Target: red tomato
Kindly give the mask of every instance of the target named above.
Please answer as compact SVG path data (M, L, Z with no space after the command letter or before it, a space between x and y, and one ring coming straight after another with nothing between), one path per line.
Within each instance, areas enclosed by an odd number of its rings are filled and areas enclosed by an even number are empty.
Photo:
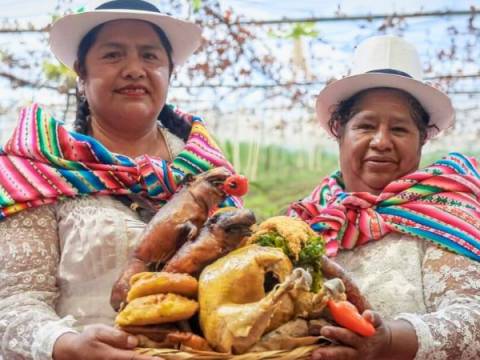
M248 191L248 179L244 176L236 174L230 176L226 179L224 184L223 187L223 191L229 195L236 196L241 196L245 195Z
M351 303L347 301L340 301L336 302L332 300L328 300L327 305L331 313L333 318L339 325L356 333L363 336L370 336L374 335L376 331L373 325L368 321L360 314L355 306Z

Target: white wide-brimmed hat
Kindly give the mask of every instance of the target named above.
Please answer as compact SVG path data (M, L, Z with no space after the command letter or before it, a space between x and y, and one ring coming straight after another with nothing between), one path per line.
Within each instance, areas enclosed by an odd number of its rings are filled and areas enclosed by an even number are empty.
M430 116L429 124L437 127L430 127L427 134L427 138L433 137L440 131L446 129L454 123L454 109L448 96L441 91L423 82L423 73L419 55L413 45L396 36L385 35L372 37L359 44L354 53L351 75L327 85L319 94L316 101L316 114L322 126L330 135L334 135L328 125L334 107L341 101L349 98L360 91L372 88L385 87L403 90L417 99Z
M140 0L115 0L97 2L90 7L91 10L83 9L77 13L64 16L53 24L50 31L50 46L52 51L61 62L73 70L77 56L77 52L80 42L87 33L96 26L109 21L124 19L139 20L150 22L163 30L172 46L172 60L175 65L182 65L186 60L199 46L201 42L201 28L197 24L179 19L169 15L161 13L158 8L146 1Z

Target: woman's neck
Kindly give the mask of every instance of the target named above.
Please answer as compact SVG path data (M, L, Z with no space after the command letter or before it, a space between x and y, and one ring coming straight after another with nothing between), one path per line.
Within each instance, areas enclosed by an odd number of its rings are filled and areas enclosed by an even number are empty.
M135 158L141 155L148 155L158 157L167 160L171 160L167 145L161 133L158 129L158 126L155 121L150 127L126 130L120 129L116 127L112 127L97 121L93 118L91 122L91 135L105 146L112 152L125 155L130 157Z

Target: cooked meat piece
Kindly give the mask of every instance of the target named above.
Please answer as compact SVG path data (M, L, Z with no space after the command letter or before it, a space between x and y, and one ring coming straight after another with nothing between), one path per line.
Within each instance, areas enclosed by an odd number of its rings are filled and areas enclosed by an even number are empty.
M211 263L215 260L230 252L241 245L243 240L252 233L250 228L255 222L255 217L252 211L245 209L236 209L219 213L210 218L202 229L199 236L195 239L184 244L162 270L166 272L172 272L194 274L199 274L203 268Z

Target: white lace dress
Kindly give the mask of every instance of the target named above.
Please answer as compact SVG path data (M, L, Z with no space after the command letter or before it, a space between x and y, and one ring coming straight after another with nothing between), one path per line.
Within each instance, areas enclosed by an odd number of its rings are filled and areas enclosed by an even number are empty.
M480 263L444 250L428 242L397 234L390 234L385 239L367 244L352 251L342 251L335 260L351 273L362 291L366 295L374 310L378 311L387 319L403 319L409 321L416 330L419 346L415 359L442 360L480 360Z

